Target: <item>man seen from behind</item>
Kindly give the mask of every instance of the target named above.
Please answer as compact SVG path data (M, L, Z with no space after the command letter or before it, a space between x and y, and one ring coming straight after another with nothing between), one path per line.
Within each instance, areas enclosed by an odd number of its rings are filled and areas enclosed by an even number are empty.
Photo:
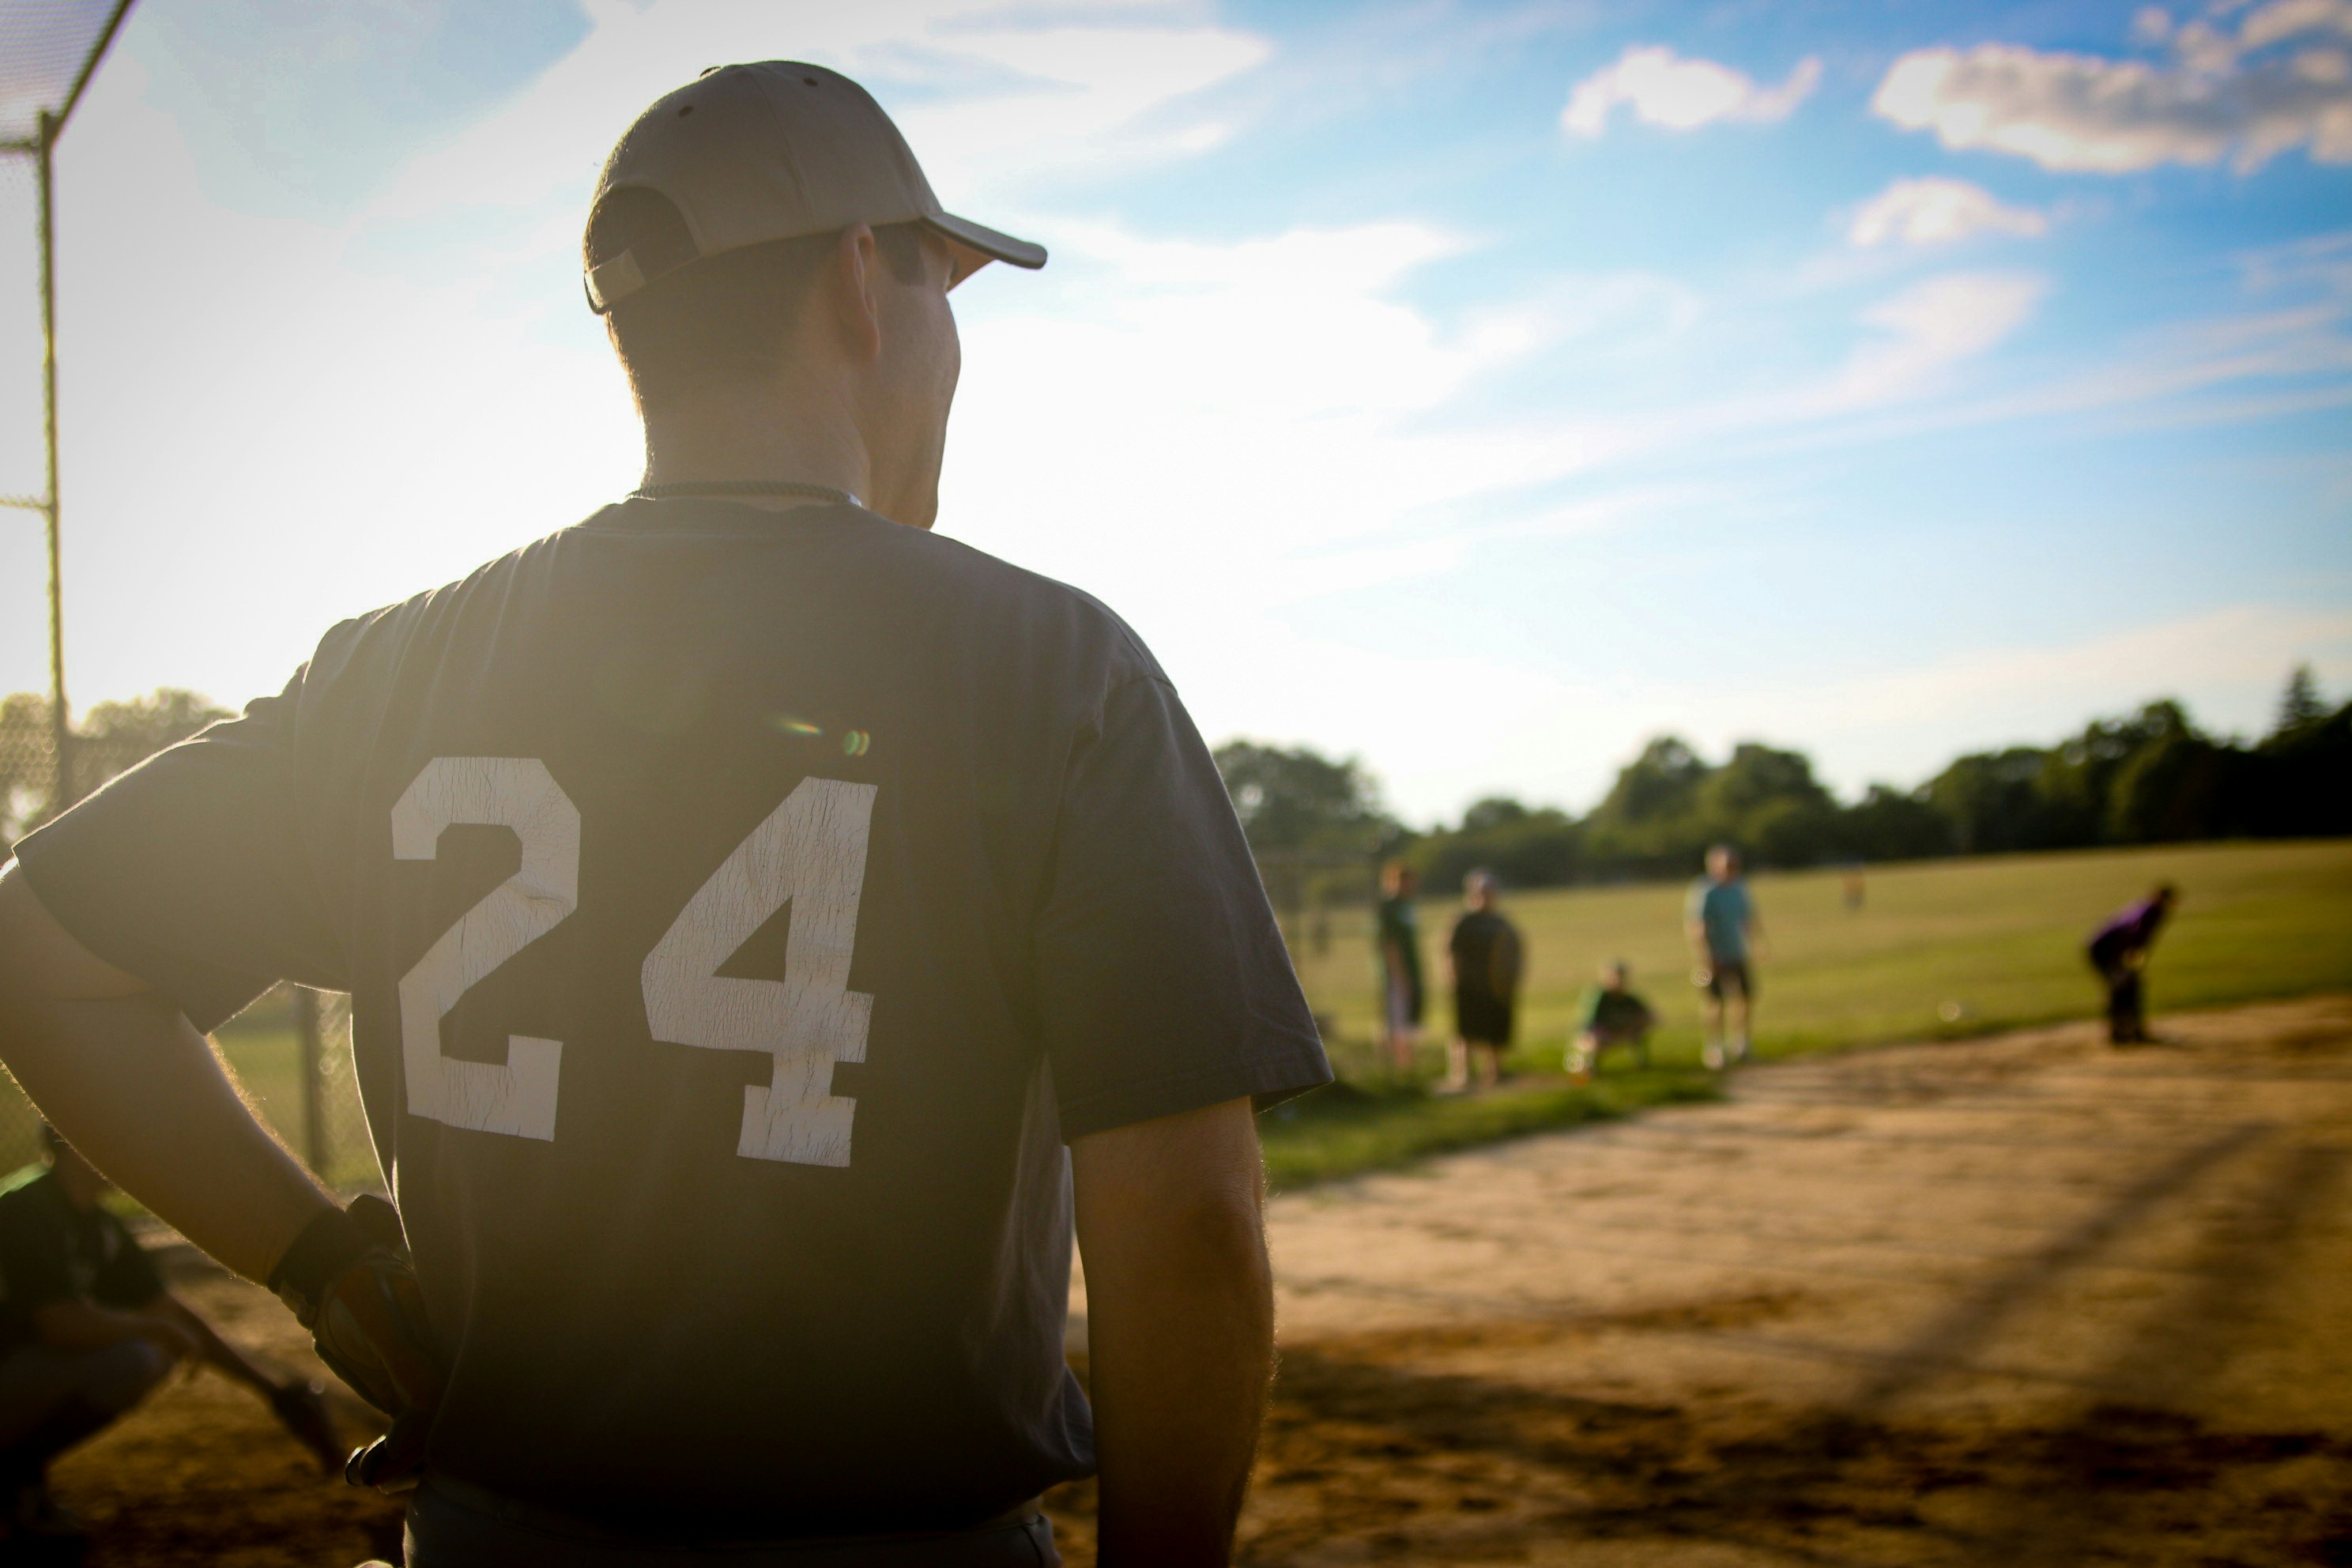
M1443 1087L1449 1091L1492 1088L1499 1080L1501 1057L1509 1048L1514 1034L1518 987L1523 969L1523 947L1517 929L1496 910L1497 884L1493 873L1481 869L1469 872L1464 884L1465 909L1449 935L1447 958L1454 996L1455 1031L1450 1048L1449 1070Z
M648 108L611 154L586 226L586 294L606 321L646 426L646 480L633 496L431 593L332 629L283 693L139 768L26 841L0 881L0 1057L99 1166L229 1267L274 1284L356 1383L400 1419L361 1471L422 1480L407 1514L410 1568L1012 1564L1057 1562L1037 1494L1097 1472L1103 1564L1224 1563L1271 1373L1271 1295L1253 1108L1328 1079L1324 1056L1217 772L1166 678L1131 630L1092 598L929 532L960 353L949 292L991 258L1036 268L1042 249L942 211L898 132L857 85L820 67L779 61L713 70ZM331 1204L245 1112L200 1036L279 976L352 993L361 1089L405 1234ZM1073 1215L1088 1279L1090 1405L1063 1361Z

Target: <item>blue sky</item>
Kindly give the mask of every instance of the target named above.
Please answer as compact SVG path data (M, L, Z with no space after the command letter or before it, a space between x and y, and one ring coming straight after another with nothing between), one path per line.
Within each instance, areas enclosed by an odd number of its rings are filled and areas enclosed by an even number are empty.
M710 62L796 55L857 75L899 118L949 206L1050 245L1044 275L991 268L957 294L967 344L941 530L1104 596L1151 641L1205 729L1361 754L1407 817L1430 821L1491 790L1584 807L1646 735L1676 730L1712 752L1745 737L1807 748L1838 786L1916 782L1959 749L2058 736L2090 715L2171 693L2220 730L2259 731L2290 664L2308 658L2339 695L2352 672L2352 0L2133 5L797 5L143 0L60 151L69 672L78 703L181 683L233 701L278 686L331 620L431 586L625 491L640 461L623 385L578 291L576 234L602 153L643 103ZM43 684L37 554L27 528L0 517L0 690ZM25 376L0 383L0 491L28 483Z

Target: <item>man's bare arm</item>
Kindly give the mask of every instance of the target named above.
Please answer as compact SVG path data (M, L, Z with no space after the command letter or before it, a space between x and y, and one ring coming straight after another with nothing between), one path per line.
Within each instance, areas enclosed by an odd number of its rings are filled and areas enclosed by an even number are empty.
M1273 1290L1263 1227L1263 1163L1249 1100L1237 1100L1082 1138L1072 1144L1077 1228L1087 1274L1090 1379L1097 1413L1101 1563L1107 1568L1164 1564L1200 1568L1226 1563L1273 1373Z
M208 1042L171 1001L88 952L47 914L14 861L0 868L0 1056L35 1103L72 1145L110 1180L225 1265L251 1279L263 1279L302 1227L333 1203L249 1112Z

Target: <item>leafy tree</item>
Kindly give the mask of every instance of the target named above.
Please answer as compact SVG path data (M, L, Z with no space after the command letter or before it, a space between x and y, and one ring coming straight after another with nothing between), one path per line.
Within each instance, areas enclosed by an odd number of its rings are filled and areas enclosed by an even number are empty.
M126 701L100 702L90 707L78 730L74 755L74 783L82 794L230 714L201 695L180 689L160 688L150 695Z
M2281 697L2272 735L2274 740L2318 723L2329 715L2320 694L2314 671L2308 663L2302 663L2292 671Z
M1952 853L1954 847L1954 825L1930 803L1924 789L1907 793L1876 782L1867 787L1862 799L1843 812L1838 834L1844 855L1874 861L1886 861L1924 858Z
M1460 830L1464 834L1483 833L1528 819L1530 815L1528 808L1511 797L1494 796L1480 799L1465 810Z
M2219 745L2185 729L2156 738L2133 752L2116 770L2110 784L2103 837L2113 843L2182 842L2220 837L2237 827L2235 791L2244 774L2245 753Z
M1254 850L1351 850L1370 857L1396 834L1396 825L1381 810L1376 782L1358 759L1330 760L1308 748L1286 749L1237 739L1215 749L1215 761Z
M49 707L45 698L30 693L16 693L0 700L0 847L10 843L37 823L48 806L53 785Z
M2290 728L2283 725L2255 749L2247 786L2249 830L2265 837L2301 837L2352 833L2352 702L2330 713L2305 718Z
M2041 804L2036 786L2044 771L2050 754L2037 748L2013 747L1998 752L1960 756L1922 788L1928 803L1950 826L1953 849L1959 854L2000 853L2032 847L2038 833Z
M2036 786L2040 807L2023 848L2036 848L2089 845L2107 841L2112 822L2111 802L2116 778L2131 757L2141 749L2197 734L2186 712L2176 700L2165 700L2148 703L2128 718L2095 721L2050 753Z
M163 688L142 699L94 704L74 733L71 762L74 785L81 795L227 714L203 697L183 689ZM0 843L8 842L37 825L53 808L54 780L49 702L42 696L20 692L0 700Z
M1551 807L1530 808L1507 797L1490 797L1469 807L1458 830L1430 835L1414 844L1409 858L1429 887L1441 889L1455 886L1474 868L1493 871L1507 887L1559 886L1575 879L1580 867L1582 833L1578 823L1566 813Z
M1591 815L1596 820L1615 826L1651 824L1687 815L1710 769L1682 739L1668 734L1650 741L1642 752L1621 771L1610 792Z

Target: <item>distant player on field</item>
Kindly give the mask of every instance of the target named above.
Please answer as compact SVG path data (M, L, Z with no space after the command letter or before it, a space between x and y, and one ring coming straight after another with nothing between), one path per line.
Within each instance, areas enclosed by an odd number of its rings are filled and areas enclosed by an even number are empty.
M1381 868L1381 897L1377 906L1375 924L1376 955L1380 972L1382 1041L1391 1069L1401 1074L1411 1074L1425 1004L1420 939L1416 910L1417 875L1410 867L1393 861Z
M357 1473L422 1479L407 1515L409 1568L1054 1563L1040 1491L1097 1471L1104 1563L1224 1563L1271 1376L1272 1308L1253 1106L1328 1080L1324 1054L1217 770L1164 674L1132 632L1095 599L929 532L960 351L949 291L992 258L1035 268L1043 250L943 212L898 130L855 82L812 64L716 68L649 107L610 155L586 226L586 295L608 325L646 426L646 481L633 496L429 594L333 628L281 695L158 756L32 837L0 879L0 1058L94 1163L223 1262L278 1289L343 1373L397 1419ZM247 1113L201 1037L280 976L352 993L358 1079L398 1212L338 1211ZM1073 1212L1088 1282L1092 1408L1063 1360Z
M1465 910L1454 925L1448 942L1448 966L1454 992L1456 1026L1444 1087L1456 1091L1469 1087L1490 1088L1500 1079L1500 1057L1508 1049L1514 1034L1517 997L1523 967L1523 947L1517 929L1496 910L1497 885L1492 873L1475 869L1465 878L1464 891Z
M2179 900L2178 889L2169 883L2158 886L2148 898L2126 907L2100 926L2087 944L2086 956L2105 984L2111 1044L2120 1045L2149 1042L2144 1014L2143 974L2158 934Z
M156 1267L120 1219L100 1204L108 1183L52 1130L43 1127L46 1159L0 1181L0 1542L60 1543L80 1536L80 1527L47 1493L47 1468L51 1459L122 1417L182 1360L198 1359L256 1391L331 1473L343 1462L319 1391L305 1381L274 1379L218 1334L207 1321L170 1291Z
M1710 1069L1744 1059L1750 1050L1754 993L1753 944L1763 933L1735 850L1720 844L1706 851L1706 875L1693 884L1686 903L1685 928L1695 953L1694 981L1704 993L1704 1060Z
M1605 1050L1620 1046L1633 1052L1642 1068L1650 1066L1646 1042L1656 1023L1655 1014L1644 999L1630 990L1630 968L1623 960L1616 960L1602 967L1598 983L1583 996L1577 1032L1567 1052L1566 1068L1571 1079L1581 1083L1591 1079Z

